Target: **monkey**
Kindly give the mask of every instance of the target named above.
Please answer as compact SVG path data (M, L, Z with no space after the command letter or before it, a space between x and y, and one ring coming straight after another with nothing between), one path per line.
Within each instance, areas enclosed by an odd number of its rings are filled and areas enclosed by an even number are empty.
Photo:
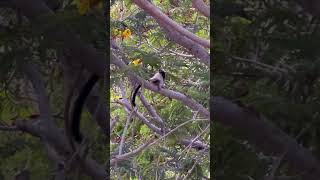
M95 74L93 74L85 84L80 91L80 92L77 98L74 103L72 113L70 125L70 129L72 138L78 143L80 144L82 142L83 138L83 137L80 131L80 119L82 111L83 106L87 97L99 78L99 76ZM159 70L153 77L148 80L153 84L157 86L159 91L163 88L164 88L165 72L163 70ZM140 83L135 90L133 94L131 102L134 108L136 106L135 101L136 96L138 92L141 87Z
M87 97L94 86L99 79L99 76L95 74L93 74L81 89L79 94L77 98L74 103L72 113L70 127L72 138L79 144L81 144L83 137L81 133L80 132L80 119L82 111L83 106Z
M164 71L160 69L159 72L156 73L153 77L149 79L150 82L158 87L158 90L159 92L161 88L164 88L165 72Z
M150 82L156 86L157 86L158 90L159 91L166 86L164 86L165 76L166 76L164 71L160 69L157 73L153 74L155 75L149 79ZM140 84L136 87L131 99L131 103L133 107L136 107L135 99L138 92L141 87L141 84Z

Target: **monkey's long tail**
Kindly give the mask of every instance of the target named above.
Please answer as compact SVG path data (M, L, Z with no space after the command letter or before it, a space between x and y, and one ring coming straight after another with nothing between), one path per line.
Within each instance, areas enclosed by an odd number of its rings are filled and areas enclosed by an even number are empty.
M131 99L131 103L133 107L136 107L135 99L138 92L141 86L140 83L135 90Z
M97 81L98 81L99 78L100 77L94 74L93 74L86 83L81 90L78 97L77 98L74 103L72 114L71 125L71 132L76 142L80 143L81 142L83 138L80 132L80 118L83 106L87 97Z

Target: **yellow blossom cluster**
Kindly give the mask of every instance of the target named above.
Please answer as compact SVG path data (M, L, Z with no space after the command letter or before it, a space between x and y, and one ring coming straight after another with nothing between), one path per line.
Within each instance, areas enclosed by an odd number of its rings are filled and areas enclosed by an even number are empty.
M112 36L113 38L120 37L123 39L125 39L129 38L132 34L130 29L126 29L122 31L118 29L113 29L112 32Z

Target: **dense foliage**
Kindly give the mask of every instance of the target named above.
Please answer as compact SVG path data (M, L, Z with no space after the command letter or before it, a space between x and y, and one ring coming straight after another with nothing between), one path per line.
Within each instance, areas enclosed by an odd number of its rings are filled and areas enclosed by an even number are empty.
M0 179L12 179L27 175L31 179L50 179L57 178L61 175L69 179L90 179L90 177L104 177L109 159L109 146L103 133L107 131L104 123L98 122L98 107L103 107L105 92L99 96L98 91L88 103L82 115L81 130L87 141L80 145L80 150L70 154L67 146L60 146L66 138L64 119L69 119L65 112L68 107L67 102L74 102L74 98L68 101L69 91L76 93L94 68L83 67L84 63L82 55L87 55L86 62L97 61L93 57L101 58L105 54L108 40L105 22L109 13L103 12L102 0L50 0L38 1L34 4L28 4L21 1L12 1L12 4L0 3L0 56L1 60L0 75L1 79L0 99L1 114L0 123L0 155L2 159L0 166ZM174 92L185 94L184 99L191 99L196 104L208 110L209 82L209 67L201 63L192 53L169 40L156 21L132 2L133 1L111 1L111 40L115 41L121 50L112 52L128 65L128 69L120 69L113 64L111 68L111 94L110 113L111 121L118 119L111 133L111 158L122 148L122 153L131 152L156 134L136 117L129 118L125 108L116 103L121 98L128 98L135 84L127 76L128 71L132 71L147 80L154 72L161 68L167 72L165 88ZM199 179L210 176L209 167L208 149L191 148L181 144L184 137L192 141L201 142L207 146L210 138L208 120L189 108L190 104L185 104L178 100L169 98L148 90L142 87L142 93L148 102L165 123L165 128L176 129L166 136L159 135L163 139L133 156L113 165L111 171L111 179L159 179L179 177L187 179ZM152 2L164 13L187 30L204 39L209 39L209 19L201 15L192 5L190 1L165 1L160 0ZM152 119L138 99L138 111L147 119ZM104 84L101 80L96 90L100 90ZM125 137L123 144L119 143L120 137ZM34 17L32 13L41 15ZM53 14L48 13L49 7ZM73 87L71 82L76 82ZM40 85L44 82L44 88Z
M208 109L209 85L209 68L200 62L195 58L184 48L176 44L168 39L166 34L161 27L153 18L130 1L113 1L111 8L111 39L116 42L122 51L122 53L112 52L117 53L118 57L128 64L130 69L147 81L158 69L162 69L166 71L166 84L165 88L185 94ZM152 179L171 179L177 177L185 177L189 170L193 167L193 171L189 173L188 179L199 179L209 176L209 164L208 151L199 151L195 149L190 149L178 143L183 137L202 135L198 138L209 145L209 140L208 121L202 121L187 124L181 127L158 143L144 150L135 157L127 161L122 162L112 168L111 177L116 179L120 177L127 179L131 178ZM127 119L130 113L126 112L124 107L117 103L120 97L130 99L133 89L138 85L125 75L128 73L111 65L111 120L119 119L111 133L111 147L112 155L118 154L121 136L125 132L125 141L123 151L129 152L138 147L155 134L143 123L137 117L133 116L127 131L124 131ZM177 1L168 1L156 0L152 2L158 7L169 17L191 32L202 38L209 39L209 19L198 13L192 6L191 1L187 0ZM202 118L180 101L163 96L155 92L142 88L141 92L165 123L165 127L173 129L186 121L194 119L197 120ZM138 97L136 101L139 111L148 119L152 120L153 117L149 115Z
M50 102L50 110L62 133L64 127L63 116L66 91L66 87L64 83L62 65L60 59L65 48L58 37L55 42L47 36L53 28L58 26L67 28L71 32L80 37L82 41L91 44L100 51L105 51L107 46L106 40L105 21L103 10L102 1L78 0L72 1L68 0L54 1L46 1L49 8L55 13L54 17L50 16L39 17L40 27L33 23L14 7L0 7L0 57L1 61L0 74L0 123L1 127L6 127L12 125L15 120L24 119L28 122L37 121L39 111L37 99L37 95L34 91L30 82L26 77L21 66L27 62L35 64L39 67L42 77L45 82L46 89ZM15 175L25 172L30 175L30 179L52 179L56 171L54 164L48 157L48 150L46 144L37 137L31 135L20 131L7 131L3 128L0 134L0 179L14 179ZM108 157L105 144L107 144L101 135L101 131L91 131L97 129L88 113L84 113L83 116L86 135L93 140L92 147L90 154L101 163ZM82 179L86 179L84 175Z
M213 10L215 12L213 25L214 35L214 61L213 92L215 96L225 96L242 106L247 107L254 111L258 112L271 121L313 153L316 157L320 158L320 149L319 92L320 52L318 48L320 40L319 19L311 16L307 11L294 1L267 0L263 1L240 0L234 1L223 1L217 0ZM250 144L235 130L227 129L217 123L214 128L214 165L215 177L220 180L262 179L273 167L274 160L272 154L261 154L261 149L257 149ZM294 176L299 179L299 175L288 171L286 162L281 162L280 167L276 169L275 176Z

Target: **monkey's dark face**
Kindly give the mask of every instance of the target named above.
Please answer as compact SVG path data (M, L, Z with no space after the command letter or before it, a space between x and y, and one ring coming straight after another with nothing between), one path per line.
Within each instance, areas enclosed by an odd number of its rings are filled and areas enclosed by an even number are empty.
M164 88L165 72L162 70L158 70L160 71L155 74L154 75L153 77L149 79L150 82L158 87L158 91L159 90L162 88Z
M164 80L165 78L165 72L164 71L160 69L159 72L163 78Z

